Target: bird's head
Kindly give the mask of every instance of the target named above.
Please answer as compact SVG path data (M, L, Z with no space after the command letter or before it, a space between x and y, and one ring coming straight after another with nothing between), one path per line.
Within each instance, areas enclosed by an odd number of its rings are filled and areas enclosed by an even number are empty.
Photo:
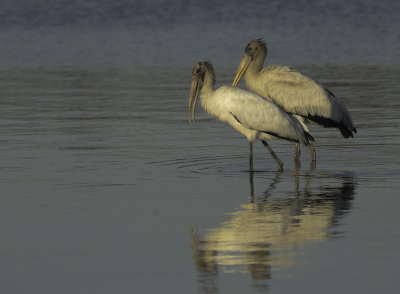
M255 62L259 63L260 70L266 56L267 48L265 42L261 38L254 40L250 41L246 47L246 48L239 65L235 76L232 85L235 86L237 85L244 74L245 74L251 63Z
M189 122L195 122L195 109L197 101L204 84L204 81L207 75L210 75L213 80L214 78L214 73L212 65L209 62L206 61L202 62L198 62L194 67L192 73L192 79L189 99L188 112L188 116Z

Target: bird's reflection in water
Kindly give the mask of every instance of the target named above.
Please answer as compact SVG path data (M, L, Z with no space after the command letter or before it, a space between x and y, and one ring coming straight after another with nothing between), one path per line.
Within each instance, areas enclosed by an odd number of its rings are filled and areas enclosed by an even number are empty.
M295 265L301 266L298 256L305 252L306 246L316 242L320 242L337 235L334 229L340 219L351 207L355 191L355 179L351 174L341 175L325 175L301 174L297 170L294 175L294 193L273 193L281 183L287 183L287 179L281 180L288 175L277 172L268 187L261 196L254 196L254 189L253 172L249 175L250 189L249 203L241 205L240 209L232 213L230 219L213 229L206 230L204 237L200 236L196 226L191 229L193 260L198 273L198 278L202 292L213 293L218 291L217 278L219 272L228 273L249 273L253 281L253 287L263 292L268 289L268 281L272 276L272 271L276 272L282 269ZM313 182L320 183L313 186Z

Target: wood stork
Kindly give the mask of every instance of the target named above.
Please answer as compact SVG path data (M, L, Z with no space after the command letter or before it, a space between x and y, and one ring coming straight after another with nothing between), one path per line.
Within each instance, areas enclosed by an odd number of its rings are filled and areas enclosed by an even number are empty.
M267 48L265 43L260 39L249 41L235 75L232 85L236 86L244 74L246 87L253 92L273 101L286 112L293 115L298 118L308 133L308 129L304 124L309 120L325 127L331 127L339 129L344 138L353 137L353 133L358 132L354 126L349 112L341 101L330 91L311 79L300 73L285 66L274 65L268 66L262 69L267 53ZM316 153L310 141L309 143L312 159L316 161ZM300 153L299 144L296 144L296 159Z
M278 170L283 170L283 166L282 162L267 143L267 140L279 138L306 145L314 138L307 132L296 118L282 110L271 101L265 99L257 94L231 86L223 86L214 91L215 81L215 77L212 65L208 62L198 62L193 68L188 110L188 116L189 122L195 122L195 109L198 97L201 93L201 103L206 112L224 122L226 122L239 132L246 136L250 144L249 163L249 170L253 172L252 147L252 143L256 140L261 140L272 156L275 160L278 166Z

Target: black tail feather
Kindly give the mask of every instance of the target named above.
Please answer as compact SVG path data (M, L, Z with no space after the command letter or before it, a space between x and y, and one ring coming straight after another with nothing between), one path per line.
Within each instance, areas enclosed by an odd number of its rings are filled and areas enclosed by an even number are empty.
M355 127L353 127L349 128L342 123L343 122L338 122L333 120L329 118L318 116L308 115L306 118L314 122L327 128L331 127L339 129L343 137L347 139L348 138L353 138L353 132L357 134L357 131Z
M346 138L346 139L351 137L352 138L353 138L353 134L352 130L347 129L347 128L342 127L340 128L339 129L343 137Z

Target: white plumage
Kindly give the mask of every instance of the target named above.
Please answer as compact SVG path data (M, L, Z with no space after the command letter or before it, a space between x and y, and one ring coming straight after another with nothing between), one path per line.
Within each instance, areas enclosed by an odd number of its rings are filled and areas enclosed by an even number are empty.
M234 87L226 86L222 86L213 93L213 97L203 95L202 104L203 108L209 113L221 120L227 122L237 130L246 136L249 142L253 142L258 139L273 139L275 136L267 135L272 133L289 140L300 141L306 144L303 128L296 121L293 117L284 112L271 102L264 99L258 95Z
M280 138L300 143L307 145L309 140L313 140L311 135L305 131L301 123L295 118L281 109L272 102L254 93L231 86L223 86L214 91L215 77L214 72L210 63L206 62L199 62L194 66L189 101L188 115L189 121L194 121L195 108L198 96L201 94L201 103L203 108L210 114L222 121L228 123L235 129L246 136L250 144L250 156L249 160L250 170L253 171L252 160L252 143L257 140L261 140L266 147L277 162L278 169L282 170L282 163L265 141Z
M345 138L353 137L353 133L357 132L353 124L350 114L342 102L330 91L311 79L296 71L284 66L272 65L262 69L263 64L267 54L267 49L264 42L260 39L249 42L246 48L233 82L233 86L237 85L243 75L248 89L274 102L286 112L294 115L303 123L311 121L326 127L331 127L338 128ZM315 151L310 143L313 159L315 161ZM297 145L297 150L296 155L299 150ZM303 125L307 131L307 127Z

